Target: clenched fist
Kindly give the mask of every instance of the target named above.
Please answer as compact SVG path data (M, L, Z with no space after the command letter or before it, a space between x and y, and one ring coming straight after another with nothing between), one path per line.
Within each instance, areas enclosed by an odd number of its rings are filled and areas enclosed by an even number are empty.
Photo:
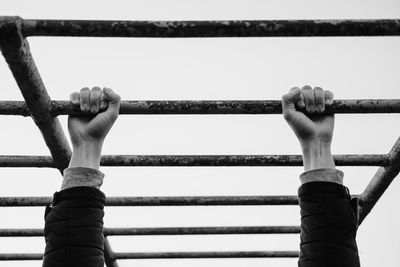
M322 114L327 106L332 105L334 97L332 92L323 89L319 87L312 88L308 85L301 88L295 87L282 97L282 104L283 116L296 135L300 143L302 149L304 166L306 171L321 168L335 168L331 151L331 147L334 125L334 114L326 115ZM305 109L305 114L296 108Z
M98 87L93 87L91 91L89 88L85 87L80 90L80 92L75 92L71 94L70 99L73 105L78 106L85 115L83 116L69 116L68 121L68 128L73 146L74 145L78 145L84 142L102 142L118 117L121 97L108 88L101 89Z
M68 119L68 128L73 148L73 152L69 167L85 167L99 169L102 145L106 136L112 127L118 116L120 107L121 97L108 88L101 89L98 87L94 87L90 90L89 88L83 88L78 92L72 93L70 97L71 102L74 106L79 107L83 114L78 116L74 116L70 115Z

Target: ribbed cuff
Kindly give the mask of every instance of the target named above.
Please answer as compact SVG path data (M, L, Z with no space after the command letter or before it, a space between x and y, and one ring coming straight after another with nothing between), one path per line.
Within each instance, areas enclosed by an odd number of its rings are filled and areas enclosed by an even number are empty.
M73 167L71 168L64 169L63 176L63 181L61 189L62 190L73 187L83 186L92 187L99 189L103 182L104 174L100 171L95 169L83 167Z
M328 168L323 168L319 169L316 169L305 172L300 175L300 180L302 185L303 184L311 182L330 182L337 183L342 185L343 183L343 178L344 174L341 170Z

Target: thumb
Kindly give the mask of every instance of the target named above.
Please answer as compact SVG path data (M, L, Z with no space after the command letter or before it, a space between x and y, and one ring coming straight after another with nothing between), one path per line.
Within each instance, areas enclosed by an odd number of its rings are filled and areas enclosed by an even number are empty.
M299 99L301 96L301 92L300 88L296 87L294 87L286 94L282 96L282 112L285 118L289 117L296 111L295 104Z
M108 107L106 111L104 112L111 113L115 113L117 116L119 113L121 98L121 97L110 89L105 87L103 90L105 100L108 102Z

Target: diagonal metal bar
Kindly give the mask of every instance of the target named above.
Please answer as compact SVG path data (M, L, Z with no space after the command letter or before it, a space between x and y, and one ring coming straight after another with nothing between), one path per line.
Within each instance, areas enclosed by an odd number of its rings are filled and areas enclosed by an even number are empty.
M143 228L104 228L104 236L119 236L156 235L220 235L265 234L300 234L300 226L232 226L230 227L165 227ZM0 237L35 237L44 235L43 229L0 229Z
M363 193L359 197L359 223L361 224L364 219L370 212L385 191L400 172L400 136L388 154L390 165L384 167L380 167L375 174L370 182L367 186Z
M53 20L36 20L23 20L23 31L25 36L67 36L114 37L156 37L160 38L169 37L178 37L182 38L193 37L273 37L280 36L284 37L317 36L387 36L400 35L400 20L241 20L231 21L227 20L223 21L125 21Z
M39 73L29 49L29 45L26 39L22 35L21 30L22 24L22 20L16 17L9 17L0 19L0 48L19 87L29 109L32 117L34 121L40 130L54 160L56 167L62 172L68 165L71 154L71 150L69 146L60 123L58 119L53 117L50 113L51 101Z
M183 167L193 166L202 167L231 166L240 166L244 167L259 166L303 166L302 155L105 155L101 157L101 166L131 166L142 167L146 166ZM334 155L335 164L338 166L390 166L387 154L364 154L356 155L348 154L346 155ZM55 166L52 158L48 156L28 156L18 155L8 156L0 155L0 167L43 167L54 168Z
M105 263L107 267L118 267L117 259L114 252L113 252L108 239L106 235L104 238L104 253Z
M54 164L62 174L64 169L67 168L71 157L71 151L63 130L58 119L52 116L50 112L51 108L51 101L32 56L30 51L28 42L22 34L22 19L17 17L2 17L0 20L0 48L17 83L31 113L31 116L40 130L54 160Z
M261 205L298 205L298 197L293 195L272 195L268 196L190 196L168 197L108 197L106 200L106 206L135 206L133 207L144 206L228 206ZM52 197L0 197L0 207L44 206L51 203Z
M120 114L201 114L282 114L281 100L247 100L195 101L184 100L176 101L140 101L126 100L121 102ZM400 113L400 99L352 99L348 100L335 100L332 106L326 109L325 114L338 113L336 114L381 113ZM21 101L0 101L0 115L14 115L29 116L30 112L25 102ZM76 115L81 114L80 110L72 105L67 101L51 101L51 107L50 112L53 116L66 115Z

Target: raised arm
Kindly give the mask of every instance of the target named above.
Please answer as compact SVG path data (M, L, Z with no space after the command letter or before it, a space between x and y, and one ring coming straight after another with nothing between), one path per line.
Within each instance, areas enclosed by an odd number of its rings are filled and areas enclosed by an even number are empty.
M333 94L318 87L313 88L305 85L302 89L295 87L282 97L283 116L298 138L302 151L304 168L305 172L300 175L301 186L298 191L301 214L301 232L300 255L298 263L298 267L356 267L360 266L357 246L355 238L358 225L357 200L351 198L347 187L343 186L343 172L336 169L331 152L331 145L334 126L334 115L321 115L325 108L333 103ZM297 111L297 107L306 109L307 114Z
M54 194L53 203L46 207L45 220L45 230L46 248L43 263L44 267L104 267L103 236L103 223L105 196L99 189L102 184L104 175L99 169L102 146L105 138L118 116L120 103L120 97L110 89L95 87L91 90L86 87L70 95L72 104L80 107L85 115L79 116L68 116L68 128L73 148L73 154L68 168L64 170L63 180L60 191Z

